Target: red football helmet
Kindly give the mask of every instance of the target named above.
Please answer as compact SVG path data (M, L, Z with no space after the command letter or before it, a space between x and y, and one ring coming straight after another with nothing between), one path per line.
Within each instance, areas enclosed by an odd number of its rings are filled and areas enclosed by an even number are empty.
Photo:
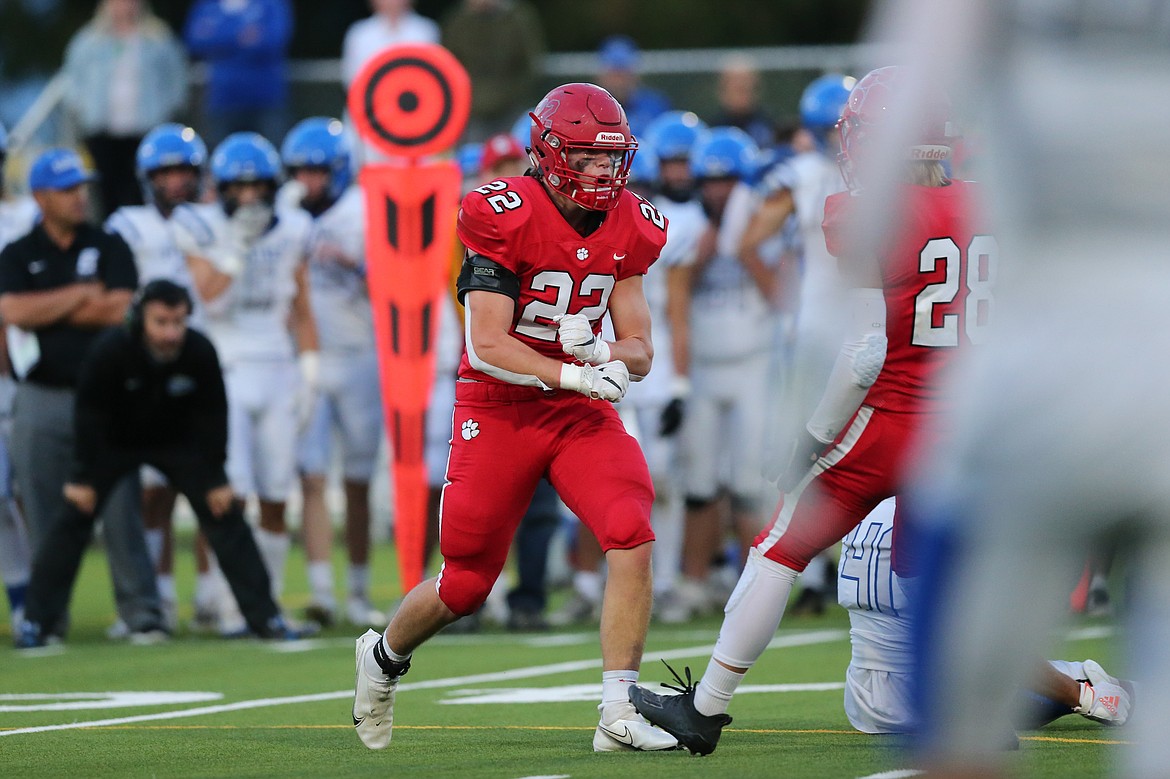
M874 129L888 121L890 109L900 107L894 102L905 91L908 75L903 67L889 66L871 71L855 85L850 94L838 123L841 150L838 155L838 163L848 188L856 191L860 185L857 168L871 142ZM959 135L950 117L950 103L944 94L932 94L923 103L923 114L914 124L914 133L911 144L906 151L907 159L919 161L944 161L950 158L953 144Z
M603 211L615 208L628 180L630 165L638 145L631 133L624 109L610 93L601 87L587 83L572 83L555 88L546 95L531 114L531 160L551 188L563 194L585 209ZM611 174L588 175L568 167L568 153L573 150L602 150L612 154L613 162Z

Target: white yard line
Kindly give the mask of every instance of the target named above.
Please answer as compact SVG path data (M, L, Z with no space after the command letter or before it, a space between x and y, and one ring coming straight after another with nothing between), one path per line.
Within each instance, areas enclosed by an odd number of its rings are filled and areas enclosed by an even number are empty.
M895 770L877 773L857 778L860 779L906 779L910 777L914 777L923 775L924 771L913 769L906 769L904 770Z
M74 729L100 727L185 718L267 707L345 699L353 696L353 689L339 691L293 696L247 700L232 703L141 715L4 730L0 730L0 737ZM581 671L601 667L601 659L595 658L514 669L498 672L401 683L398 688L399 692L414 690L459 687L481 683L505 681ZM848 631L840 629L803 632L779 636L769 642L769 648L800 646L830 642L847 639ZM643 664L653 660L671 660L706 656L714 649L712 644L677 649L645 653Z

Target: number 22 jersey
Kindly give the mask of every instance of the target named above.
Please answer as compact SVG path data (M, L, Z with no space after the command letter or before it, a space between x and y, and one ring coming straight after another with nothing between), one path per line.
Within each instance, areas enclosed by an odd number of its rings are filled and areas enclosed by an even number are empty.
M582 236L567 222L540 181L530 176L497 179L465 195L457 222L457 234L469 252L497 263L505 274L513 273L520 284L511 333L536 351L558 361L571 362L558 341L554 316L579 312L588 317L597 336L616 282L646 273L659 254L666 240L667 220L650 203L624 190L615 209L606 212L602 224L588 236ZM465 351L459 370L460 378L499 383L497 379L472 368Z

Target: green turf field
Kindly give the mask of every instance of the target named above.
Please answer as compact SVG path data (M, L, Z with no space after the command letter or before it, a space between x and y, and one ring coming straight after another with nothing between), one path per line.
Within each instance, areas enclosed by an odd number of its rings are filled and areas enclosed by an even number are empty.
M262 777L613 777L882 777L912 776L895 740L853 733L841 708L841 684L849 653L846 615L838 608L823 617L789 618L731 706L734 719L713 755L699 759L686 753L594 754L590 748L601 684L596 633L588 629L546 634L510 634L497 629L470 635L437 637L419 652L396 700L394 741L385 752L369 752L360 743L350 727L354 628L334 628L311 640L286 644L219 640L182 634L167 645L138 647L108 642L103 636L113 614L103 556L88 555L75 599L73 632L67 645L21 653L12 650L6 615L0 639L0 774L13 777ZM1104 776L1126 734L1107 731L1079 717L1068 717L1025 737L1014 760L1022 775L1039 777ZM642 680L659 682L667 676L659 657L701 673L719 624L713 618L681 628L652 626ZM1065 647L1065 658L1113 660L1108 623L1086 620ZM293 612L306 601L302 562L295 552L289 562L288 604ZM373 595L383 606L398 594L387 575ZM376 561L385 571L393 555L389 548L378 548ZM189 602L191 575L180 572L180 594Z

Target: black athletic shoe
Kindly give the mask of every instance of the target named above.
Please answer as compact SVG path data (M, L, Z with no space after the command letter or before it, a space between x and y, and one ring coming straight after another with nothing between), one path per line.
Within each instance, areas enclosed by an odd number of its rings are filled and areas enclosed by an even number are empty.
M663 683L663 687L677 691L678 695L660 695L637 685L630 685L629 698L634 707L646 720L673 735L683 747L698 755L706 755L714 752L720 737L722 728L733 721L728 714L704 715L698 712L694 705L695 685L692 681L690 667L685 667L686 681L681 678L674 669L664 662L680 686Z

